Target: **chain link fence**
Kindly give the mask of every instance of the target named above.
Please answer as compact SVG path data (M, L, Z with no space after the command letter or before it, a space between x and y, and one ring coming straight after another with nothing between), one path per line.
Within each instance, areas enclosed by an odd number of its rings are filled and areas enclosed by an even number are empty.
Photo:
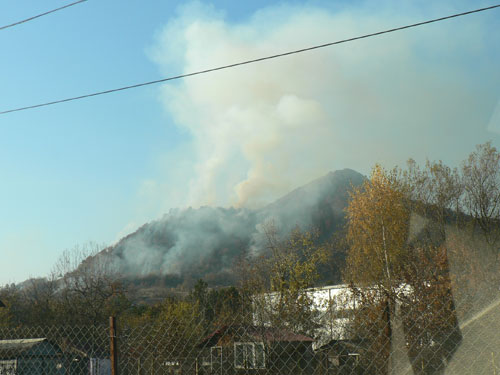
M110 352L109 347L109 329L105 326L94 326L84 327L59 325L47 327L28 327L0 328L0 375L27 374L46 374L50 375L77 374L97 374L98 367L109 367Z
M180 301L166 301L167 308L161 311L154 321L119 317L116 327L96 326L0 327L0 375L29 374L88 374L92 375L125 374L145 375L168 374L287 374L500 374L500 300L497 292L481 296L470 296L461 299L448 292L425 287L419 292L407 287L401 288L393 295L374 288L364 289L342 286L306 290L296 301L310 301L311 313L292 317L293 306L283 305L279 294L268 294L255 297L250 306L223 316L207 310L212 307Z

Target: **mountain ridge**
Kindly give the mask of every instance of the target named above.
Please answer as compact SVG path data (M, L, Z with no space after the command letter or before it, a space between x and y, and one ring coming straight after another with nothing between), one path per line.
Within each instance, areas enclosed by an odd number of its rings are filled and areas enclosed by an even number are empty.
M172 210L161 218L145 224L105 250L118 272L133 283L157 283L173 287L183 284L188 284L200 278L205 279L210 285L217 286L230 285L234 283L234 264L240 259L265 248L263 228L266 222L272 220L280 230L280 235L287 235L293 228L298 227L303 230L317 229L322 241L329 238L344 225L344 210L348 201L348 192L352 186L358 186L365 180L364 176L350 168L329 172L329 173L295 189L260 209L209 207L178 209Z

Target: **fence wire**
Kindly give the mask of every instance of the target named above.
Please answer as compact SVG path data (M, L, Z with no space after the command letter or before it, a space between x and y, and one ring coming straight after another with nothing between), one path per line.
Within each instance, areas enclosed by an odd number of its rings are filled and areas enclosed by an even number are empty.
M287 374L500 374L500 301L497 290L484 295L466 296L454 295L448 290L436 290L427 285L417 292L414 288L402 287L392 295L384 291L340 286L308 290L296 299L297 305L284 304L278 293L254 296L252 302L224 313L214 306L172 300L164 302L164 307L154 319L122 317L117 319L116 344L117 373L121 375L194 374ZM112 350L109 326L59 326L0 327L0 375L43 374L57 375L74 374L111 375Z

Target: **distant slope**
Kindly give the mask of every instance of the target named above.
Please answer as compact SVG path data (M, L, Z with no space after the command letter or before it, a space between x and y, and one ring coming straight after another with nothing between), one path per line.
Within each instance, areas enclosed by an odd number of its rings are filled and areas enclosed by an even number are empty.
M362 184L365 178L362 174L350 169L345 169L332 172L305 185L294 190L283 197L265 207L259 214L260 218L272 218L287 231L291 230L294 226L298 226L302 228L314 228L319 230L321 234L328 236L338 229L339 224L343 224L344 216L344 211L348 202L348 194L352 186L358 186Z
M361 184L365 178L360 174L348 168L330 173L293 191L267 206L257 210L205 207L197 209L173 210L159 220L144 225L135 232L129 235L107 250L112 256L117 269L132 282L146 285L173 286L203 278L212 285L227 285L234 282L233 268L236 261L250 252L264 247L262 231L262 224L272 219L284 234L297 226L306 230L312 227L318 229L322 238L326 239L342 226L350 188Z
M114 257L114 261L120 272L127 276L144 276L153 274L162 275L171 275L170 280L174 283L178 282L187 277L208 278L217 283L223 282L220 278L225 279L235 260L249 248L257 221L255 212L244 209L202 207L197 209L175 210L166 215L162 219L146 224L138 230L120 241L109 251Z

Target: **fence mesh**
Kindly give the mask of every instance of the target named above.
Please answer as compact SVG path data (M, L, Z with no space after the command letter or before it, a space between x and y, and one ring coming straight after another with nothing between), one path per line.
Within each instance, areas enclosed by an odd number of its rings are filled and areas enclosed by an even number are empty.
M116 334L111 336L110 326L38 326L0 327L0 375L29 374L111 374L112 353L110 346L113 337L116 344L117 373L142 375L171 374L464 374L500 374L500 301L497 290L485 295L453 295L449 289L439 290L425 284L421 290L404 286L391 295L386 291L339 286L307 290L296 301L310 301L307 313L296 314L300 306L283 305L279 293L254 296L250 304L239 305L229 312L209 304L191 303L181 300L165 300L154 318L119 317Z

